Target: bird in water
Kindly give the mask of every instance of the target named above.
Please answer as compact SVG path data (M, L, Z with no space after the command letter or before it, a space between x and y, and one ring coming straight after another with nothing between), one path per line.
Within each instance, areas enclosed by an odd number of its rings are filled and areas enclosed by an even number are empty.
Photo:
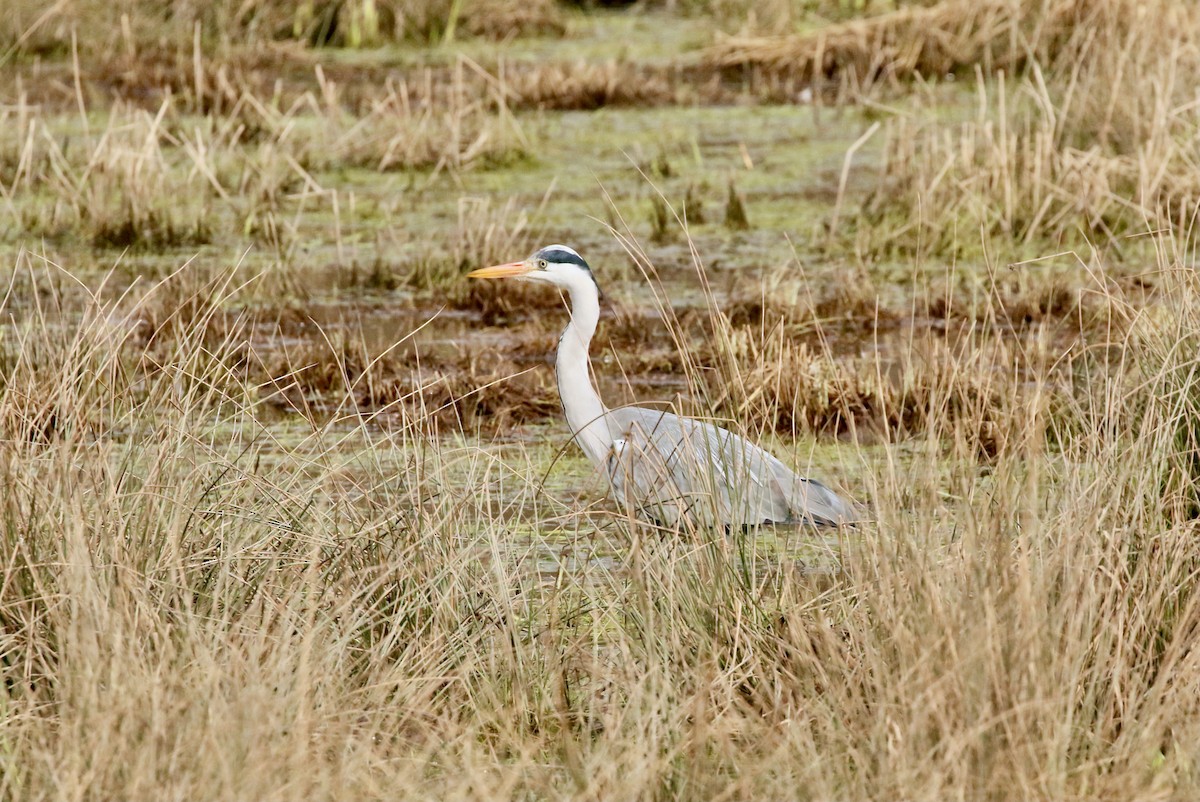
M558 342L555 365L556 379L562 405L574 440L593 464L607 475L615 498L643 518L671 527L684 523L744 528L767 523L833 525L855 522L854 507L819 482L799 476L771 454L738 435L710 423L647 407L606 408L595 389L590 376L589 347L598 323L600 291L591 269L575 250L562 245L550 245L522 261L478 269L467 275L479 279L513 278L550 284L566 292L570 301L570 320Z

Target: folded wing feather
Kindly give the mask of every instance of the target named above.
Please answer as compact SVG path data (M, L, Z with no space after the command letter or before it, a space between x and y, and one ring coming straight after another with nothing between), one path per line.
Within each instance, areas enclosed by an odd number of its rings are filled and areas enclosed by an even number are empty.
M711 424L657 410L629 407L606 412L614 442L606 467L616 500L635 513L673 527L683 518L735 527L773 522L835 525L854 521L853 508L822 484L799 476L770 454L740 436Z

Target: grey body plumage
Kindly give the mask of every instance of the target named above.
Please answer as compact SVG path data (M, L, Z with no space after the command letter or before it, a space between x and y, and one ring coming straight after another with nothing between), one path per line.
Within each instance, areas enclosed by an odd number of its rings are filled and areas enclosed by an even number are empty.
M849 504L819 482L799 476L769 452L734 433L710 423L654 409L631 407L610 410L607 416L615 444L605 466L616 498L643 516L671 526L687 520L743 527L767 523L798 523L829 525L852 522L855 516Z

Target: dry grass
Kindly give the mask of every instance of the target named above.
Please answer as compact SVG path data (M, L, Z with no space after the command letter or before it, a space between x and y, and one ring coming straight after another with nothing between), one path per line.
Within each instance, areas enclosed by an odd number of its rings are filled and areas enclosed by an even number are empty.
M152 113L120 102L100 114L74 119L21 103L0 110L0 218L8 234L56 239L80 235L98 247L160 251L206 243L213 238L251 234L286 262L290 257L300 210L320 207L340 216L337 192L322 186L313 173L356 166L379 171L400 170L458 171L519 158L528 145L520 126L504 107L488 104L465 89L464 67L461 62L447 85L435 84L429 72L421 83L388 82L368 109L352 115L341 102L341 86L319 74L321 90L300 95L287 109L249 93L231 94L221 115L197 119L179 111L169 97Z
M942 124L915 128L905 121L892 125L885 145L884 184L865 205L866 222L877 230L870 247L912 249L920 246L941 254L956 249L964 235L970 239L979 230L1028 244L1052 239L1069 246L1082 245L1078 232L1090 239L1120 247L1119 239L1131 233L1162 228L1188 228L1190 211L1200 194L1200 178L1190 131L1195 123L1191 110L1174 115L1127 153L1111 151L1095 140L1085 148L1067 144L1060 135L1054 105L1043 104L1028 114L1006 112L988 104L987 92L981 89L981 117L953 128Z
M771 36L730 36L719 41L707 50L706 62L721 69L754 68L769 74L784 74L822 87L827 78L847 83L862 92L874 85L917 76L932 80L978 66L990 74L1000 70L1012 72L1032 64L1061 65L1068 73L1081 60L1122 75L1131 66L1124 58L1131 51L1157 58L1164 38L1191 39L1195 16L1187 4L1164 0L1143 3L1132 0L982 0L944 0L928 4L906 4L894 10L821 27L802 33ZM1114 50L1122 53L1122 58L1109 59ZM1090 102L1105 103L1094 95Z
M244 3L193 50L191 16L167 19L163 73L176 99L91 106L86 67L62 73L67 114L16 93L0 108L0 220L7 243L40 239L78 260L60 266L18 250L0 306L0 799L1047 799L1192 798L1200 794L1200 557L1200 292L1190 220L1196 204L1193 11L1179 4L1015 2L1006 5L941 3L826 30L832 61L792 41L793 68L852 72L858 80L979 64L979 115L967 121L891 121L880 189L822 245L840 256L823 284L790 265L758 282L739 272L724 291L665 199L657 228L672 239L669 283L626 227L616 234L639 278L627 302L606 306L594 366L610 400L621 377L661 380L677 406L753 434L800 471L829 481L863 504L870 520L842 533L662 531L626 518L557 428L550 435L527 427L559 414L553 376L544 359L564 318L554 292L498 293L461 282L463 267L515 258L542 241L538 212L464 192L441 243L398 222L371 230L380 259L353 262L353 199L322 183L323 172L393 170L446 181L528 150L512 107L678 100L705 87L652 83L644 96L621 84L641 68L618 61L573 74L491 72L466 59L370 81L303 62L311 77L272 94L257 74L224 71L223 43L299 37L295 17L323 7ZM53 5L53 24L32 25L26 3L3 21L10 40L36 28L11 55L27 66L64 48L64 19L101 8L84 1ZM379 36L444 39L476 31L469 4L423 4ZM364 44L407 5L340 3L336 30ZM253 267L191 254L205 241L257 241L269 256ZM751 231L721 228L716 247L753 248L769 235L769 209L750 206ZM1099 244L1073 256L1007 266L995 251L1050 257L1079 225ZM324 257L336 262L333 300L309 285ZM667 295L685 271L700 300L678 310ZM509 329L461 337L460 311ZM450 307L431 323L399 297ZM129 17L136 52L163 52ZM912 269L908 285L895 278L881 253ZM390 327L382 340L362 321L375 312ZM139 251L103 276L117 248ZM200 52L190 85L180 68ZM318 319L322 302L347 312Z
M941 76L977 63L1003 68L1025 58L1029 43L1022 29L1026 16L1043 5L1040 0L987 0L978 3L967 0L947 0L931 5L907 5L896 10L822 27L813 32L771 36L729 36L711 47L706 56L710 64L724 69L751 66L775 73L786 73L807 81L844 76L865 84L881 79L904 78L914 75ZM1062 28L1056 14L1046 16L1060 27L1040 33L1054 37Z
M296 3L271 0L225 1L197 4L175 0L153 3L125 0L116 4L87 0L61 0L49 4L12 0L0 25L0 53L6 60L15 56L52 56L76 49L93 61L177 51L190 53L196 46L206 54L285 41L308 46L373 47L393 41L448 42L458 37L509 38L515 36L545 35L560 36L567 30L563 14L553 0L535 0L517 5L488 0L352 0L345 2L318 0Z
M919 76L936 77L981 63L989 71L1021 64L1064 34L1088 5L1074 0L943 0L930 5L911 4L873 16L825 26L803 34L725 37L708 50L707 61L720 68L753 67L772 73L785 73L800 79L813 80L843 76L865 85L879 80Z
M1094 242L1121 255L1127 236L1170 227L1185 236L1200 188L1195 151L1196 109L1193 100L1194 77L1200 68L1200 18L1190 6L1168 3L1136 5L1116 0L1082 7L1067 3L1045 3L1043 13L1073 22L1052 37L1043 23L1039 39L1024 47L1029 56L1048 50L1014 78L976 68L974 119L951 121L920 115L898 117L887 122L880 185L863 204L857 246L876 254L961 254L964 242L1003 241L1000 258L1016 260L1052 240L1063 250L1088 250Z
M502 347L485 348L458 346L448 353L445 348L427 353L416 343L403 341L385 348L370 345L351 321L344 321L339 325L316 329L312 326L257 327L254 341L234 352L230 368L244 372L259 398L288 413L317 418L334 417L354 411L387 421L417 419L437 431L481 433L492 436L507 433L517 424L540 421L561 411L552 373L545 368L543 355L554 343L538 332L523 344L532 357L521 358L521 341L505 341ZM436 319L421 323L436 326ZM516 344L517 356L509 351Z
M307 162L325 165L353 165L383 171L410 168L461 169L481 163L496 163L519 158L529 147L521 128L504 105L502 86L489 97L480 98L467 84L469 78L478 83L478 75L465 76L467 67L460 60L449 79L435 81L432 73L427 71L421 83L388 82L380 97L372 101L365 113L352 116L344 113L337 86L325 82L319 108L327 110L320 117L326 129L307 146ZM445 100L435 96L445 91Z
M152 316L145 305L186 270L139 300L70 301L32 317L4 343L0 463L5 474L3 624L4 750L20 770L5 773L4 794L27 799L67 792L126 798L312 797L641 798L951 797L1188 795L1196 791L1198 665L1191 646L1200 617L1195 539L1200 287L1166 238L1159 267L1171 298L1107 345L1117 356L1078 369L1081 383L1065 397L1044 371L1001 381L983 349L941 355L924 403L937 431L876 452L849 448L853 494L870 502L878 523L830 543L838 570L812 577L756 538L661 540L603 510L580 509L540 493L539 460L520 447L502 463L487 450L427 438L434 420L401 407L386 429L357 414L353 399L325 425L311 417L301 431L263 423L253 393L220 356L241 349L246 332L234 325L214 341L209 323L227 301L219 283L179 318L170 359L147 359L122 322ZM1008 435L984 471L975 468L989 406L962 389L980 385L1002 392ZM545 582L527 568L544 557L543 534L517 537L514 525L556 519L577 559L555 562ZM621 549L617 565L581 557L609 540ZM976 414L944 415L946 405L975 401ZM64 331L56 315L83 321Z
M609 106L654 106L693 100L704 95L697 95L692 82L680 82L678 69L646 67L623 60L611 59L598 63L591 63L581 60L574 63L541 65L535 68L513 72L509 81L513 105L528 108L565 110L570 109L593 109ZM716 87L711 87L707 100L716 94Z

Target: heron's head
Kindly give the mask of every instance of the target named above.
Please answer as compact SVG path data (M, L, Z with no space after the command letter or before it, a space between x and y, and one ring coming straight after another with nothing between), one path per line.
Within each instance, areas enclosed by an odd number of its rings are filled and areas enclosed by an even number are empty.
M468 277L486 279L515 278L552 284L569 292L590 291L599 294L598 286L588 265L576 251L564 245L551 245L542 248L522 261L478 269L469 273Z

